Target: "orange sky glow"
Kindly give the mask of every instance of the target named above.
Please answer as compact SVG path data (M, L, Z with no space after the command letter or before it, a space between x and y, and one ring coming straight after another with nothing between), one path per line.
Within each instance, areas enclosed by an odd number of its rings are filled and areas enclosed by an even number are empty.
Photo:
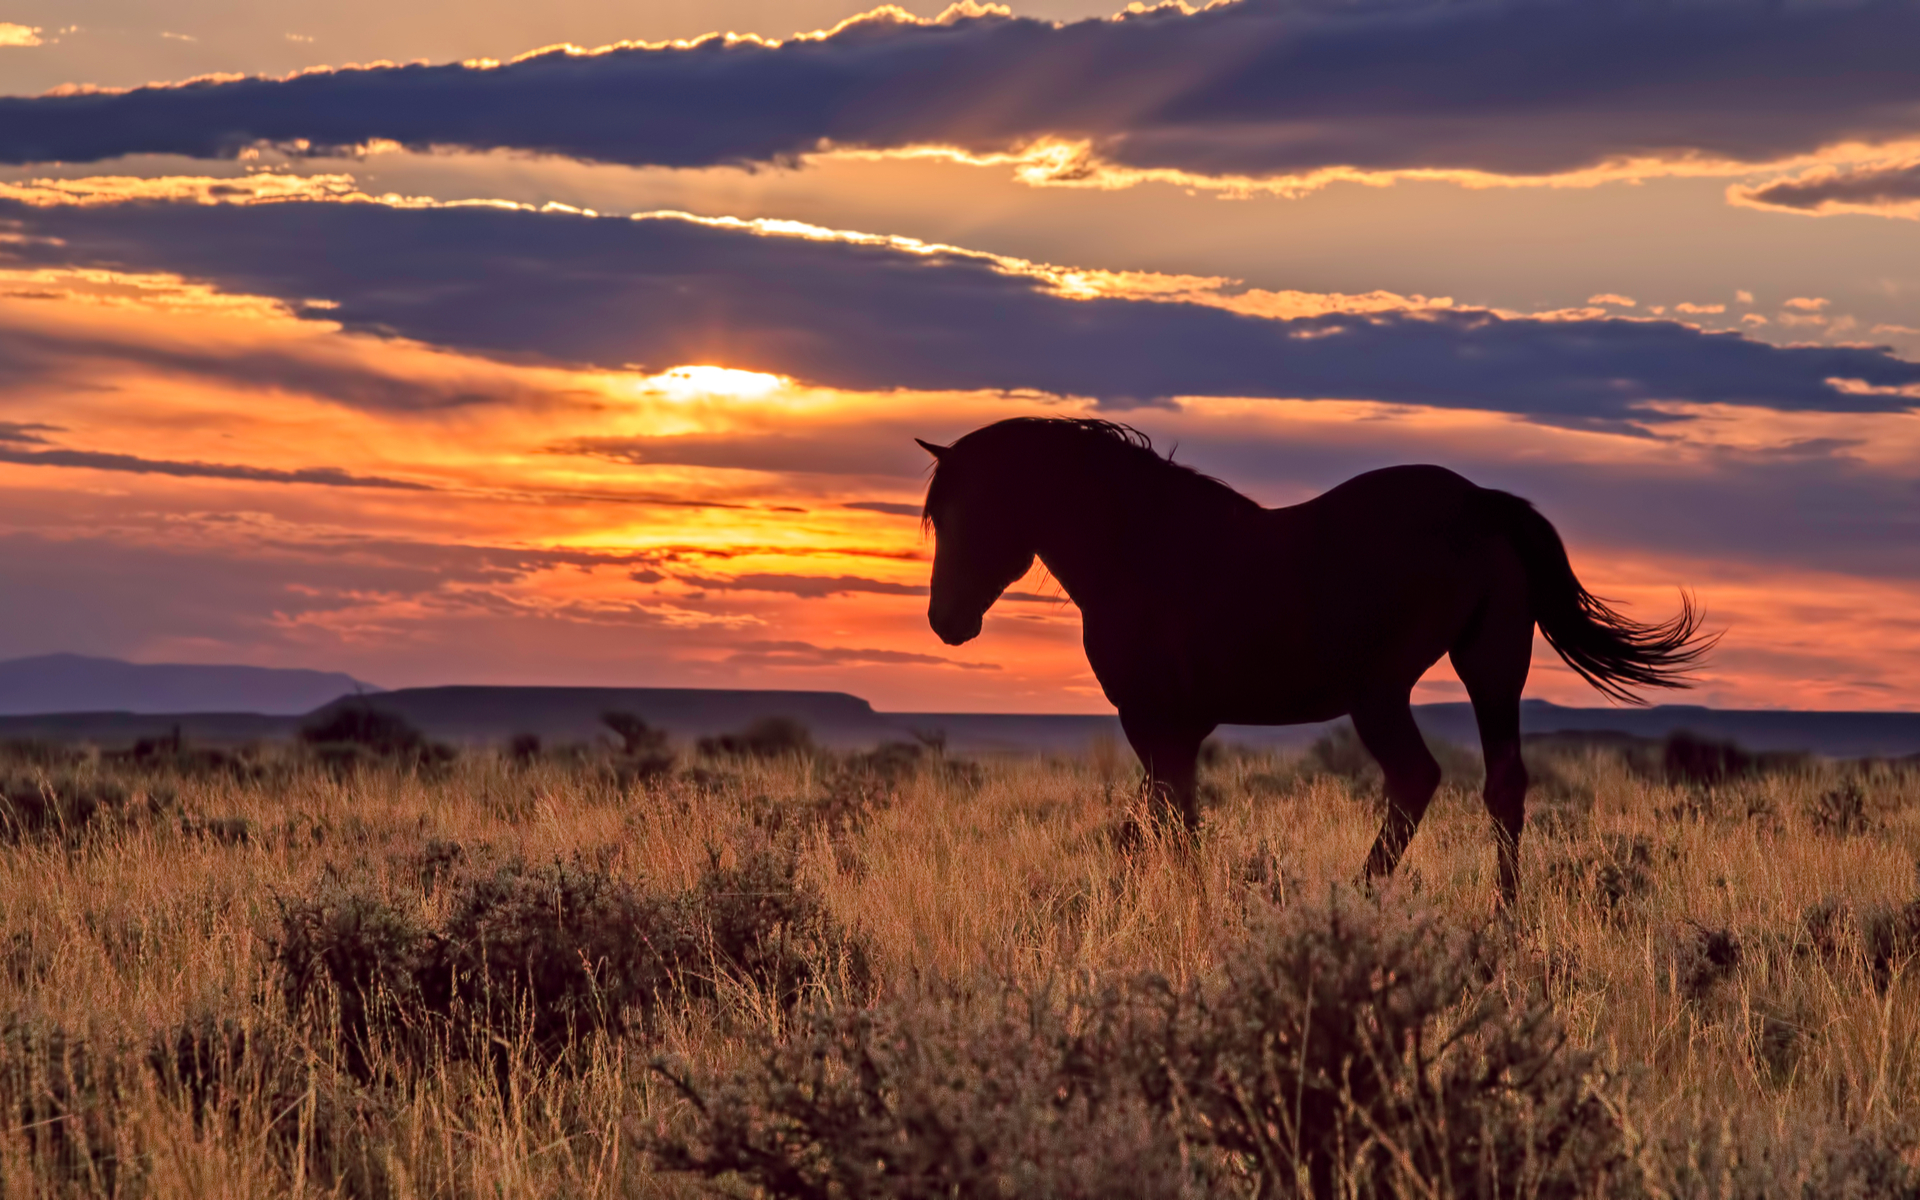
M1372 466L1431 461L1532 498L1561 529L1587 585L1642 618L1666 618L1689 589L1725 636L1685 702L1727 707L1920 710L1920 429L1906 365L1920 355L1920 261L1898 175L1914 159L1912 132L1780 153L1763 164L1678 154L1536 176L1481 167L1329 168L1285 175L1093 164L1067 141L1011 153L922 144L829 149L805 167L613 164L515 150L381 148L359 158L302 158L270 147L226 160L128 154L92 164L25 161L0 170L0 531L10 612L0 657L68 650L149 661L234 662L341 669L384 686L473 683L845 689L892 711L1107 712L1079 645L1078 611L1041 569L1012 588L974 643L949 649L925 625L931 544L917 517L929 462L911 438L946 440L1009 415L1104 416L1138 425L1164 449L1268 504L1295 503ZM1242 396L1230 381L1202 387L1024 384L885 339L888 308L850 290L883 271L912 287L915 261L941 289L992 289L1152 328L1219 315L1291 336L1449 336L1483 318L1585 363L1608 352L1592 335L1669 337L1643 356L1664 379L1707 379L1732 342L1798 356L1824 398L1749 399L1733 384L1580 409L1562 400L1470 402L1326 381ZM675 255L682 235L767 272L680 344L739 348L683 361L618 348L660 321L613 287L547 319L494 305L492 271L541 258L548 225L586 241L619 220ZM479 207L525 218L526 243L473 243L458 277L384 265L343 242L335 263L185 244L175 222L311 213L316 231L344 210L433 221ZM11 56L63 55L75 82L131 86L123 48L89 61L81 33L0 40L0 87ZM1573 706L1602 702L1539 642L1529 695ZM208 69L279 73L286 47L239 42ZM1814 353L1881 354L1883 383L1817 364ZM1416 701L1464 698L1444 662L1416 689ZM600 288L592 251L550 270ZM150 78L169 78L179 48L154 46ZM1170 356L1196 344L1192 324L1166 326ZM1863 161L1886 195L1840 184ZM632 41L689 36L664 18ZM17 28L65 29L27 5ZM436 62L481 52L449 36ZM743 20L790 10L741 4Z

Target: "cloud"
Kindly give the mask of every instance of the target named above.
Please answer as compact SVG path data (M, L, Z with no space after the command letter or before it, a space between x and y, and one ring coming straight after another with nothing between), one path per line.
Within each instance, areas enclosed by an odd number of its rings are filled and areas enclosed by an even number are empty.
M739 649L724 660L729 663L745 665L812 668L843 665L935 665L969 670L996 671L1001 669L999 664L960 661L927 654L880 649L824 647L801 641L750 641L739 644Z
M71 468L170 476L184 478L202 478L283 484L304 484L334 487L424 491L438 490L427 484L374 476L356 475L335 467L325 467L285 470L229 464L159 460L118 453L66 449L22 450L0 446L0 463L28 466ZM0 441L22 440L1 436Z
M375 144L531 151L593 161L673 167L793 162L830 147L892 152L923 148L1014 163L1033 182L1117 184L1140 178L1313 181L1329 172L1465 171L1495 176L1543 176L1660 159L1680 169L1778 161L1840 142L1900 139L1920 129L1920 79L1908 60L1920 37L1920 8L1908 0L1872 0L1784 5L1765 0L1653 5L1629 0L1242 0L1194 12L1173 6L1062 25L964 5L931 22L883 8L824 33L777 43L749 37L542 51L511 62L371 67L0 100L0 162L89 162L139 152L224 157L265 141L310 153Z
M730 578L682 576L679 581L691 586L719 590L740 590L779 593L810 599L865 593L912 596L928 595L928 585L913 585L846 575L832 577L773 573L750 573Z
M639 466L686 466L792 474L819 473L838 475L913 476L924 475L929 459L910 440L921 427L910 421L880 420L853 425L834 422L810 427L806 431L744 430L729 433L689 434L655 437L583 437L559 441L548 447L550 453L576 455Z
M409 376L391 373L371 363L353 361L345 347L321 345L298 347L197 347L187 340L168 346L129 338L40 329L0 327L0 385L72 382L97 377L103 363L139 367L254 389L308 395L352 408L389 412L429 412L485 403L518 402L529 405L552 397L501 375Z
M38 35L42 32L41 28L6 22L0 22L0 47L30 47L42 45L44 41Z
M60 537L0 530L0 589L7 597L9 621L0 624L0 657L62 649L141 657L193 654L202 660L342 661L362 670L388 661L392 680L404 683L515 682L701 682L676 660L688 655L711 659L734 642L724 623L694 621L700 614L644 601L631 586L597 597L545 594L537 585L557 568L576 579L568 564L539 550L349 538L212 538L189 522L170 522L159 544L143 544L125 530Z
M1851 213L1920 220L1920 158L1898 162L1818 167L1798 175L1759 186L1735 186L1729 189L1728 197L1734 203L1750 207L1820 215Z
M41 239L12 247L16 260L175 273L238 293L327 306L299 310L352 330L496 356L618 368L714 363L847 390L1022 391L1089 397L1119 408L1184 396L1347 398L1516 413L1539 419L1653 419L1655 403L1728 404L1787 410L1898 411L1913 406L1920 366L1873 348L1771 345L1673 322L1611 318L1535 319L1460 308L1343 312L1280 320L1181 298L1080 297L1066 287L1073 273L983 254L782 225L703 220L668 213L630 219L485 206L432 206L303 200L256 203L28 204L0 197L0 213ZM580 453L659 455L681 439L654 438L616 450L610 443L572 443Z
M857 576L822 576L779 573L749 573L729 578L688 575L679 576L677 581L689 586L717 591L751 591L791 595L804 599L818 599L863 594L910 596L929 595L930 586L922 584L906 584ZM1063 595L1047 595L1022 591L1007 591L1000 596L1003 602L1055 604L1070 603Z
M880 501L858 501L844 503L840 506L846 509L868 511L893 516L917 518L922 515L922 505Z
M34 444L45 444L50 440L41 435L47 432L62 432L61 427L45 423L0 421L0 443L10 443L15 445Z

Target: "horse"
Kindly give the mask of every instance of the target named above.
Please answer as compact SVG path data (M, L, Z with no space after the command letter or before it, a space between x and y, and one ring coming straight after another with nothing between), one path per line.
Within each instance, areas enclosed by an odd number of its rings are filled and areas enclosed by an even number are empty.
M1363 869L1369 883L1394 872L1442 776L1411 714L1411 690L1445 653L1471 700L1485 756L1484 803L1494 825L1501 902L1516 901L1528 777L1521 755L1520 700L1529 671L1535 625L1570 668L1614 701L1645 703L1634 689L1688 687L1687 673L1718 638L1701 636L1702 613L1683 589L1680 613L1656 625L1635 622L1586 590L1575 574L1557 530L1528 501L1433 465L1396 466L1365 473L1301 504L1271 509L1155 450L1150 438L1129 426L1098 419L1019 417L984 426L945 446L914 439L935 458L922 514L936 541L927 618L934 634L953 647L979 636L987 610L1038 558L1081 611L1086 656L1142 765L1158 818L1198 831L1197 762L1202 743L1219 724L1285 725L1347 718L1384 773L1387 812Z

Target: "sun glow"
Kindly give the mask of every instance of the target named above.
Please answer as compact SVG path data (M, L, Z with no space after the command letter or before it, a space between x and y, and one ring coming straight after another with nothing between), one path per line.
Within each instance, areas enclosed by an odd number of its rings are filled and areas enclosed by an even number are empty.
M683 365L636 381L635 387L644 393L676 401L689 401L711 399L744 400L761 400L791 386L792 381L784 376L711 365Z

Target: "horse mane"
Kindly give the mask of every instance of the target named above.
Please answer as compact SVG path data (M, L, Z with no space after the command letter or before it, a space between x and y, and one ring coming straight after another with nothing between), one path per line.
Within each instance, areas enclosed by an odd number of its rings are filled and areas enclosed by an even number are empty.
M1171 489L1200 502L1227 500L1239 507L1258 508L1257 503L1216 478L1173 460L1171 453L1162 455L1147 433L1125 423L1098 418L1040 417L1013 417L966 434L955 447L979 437L982 443L993 443L1005 438L1021 440L1050 438L1077 445L1144 488Z

